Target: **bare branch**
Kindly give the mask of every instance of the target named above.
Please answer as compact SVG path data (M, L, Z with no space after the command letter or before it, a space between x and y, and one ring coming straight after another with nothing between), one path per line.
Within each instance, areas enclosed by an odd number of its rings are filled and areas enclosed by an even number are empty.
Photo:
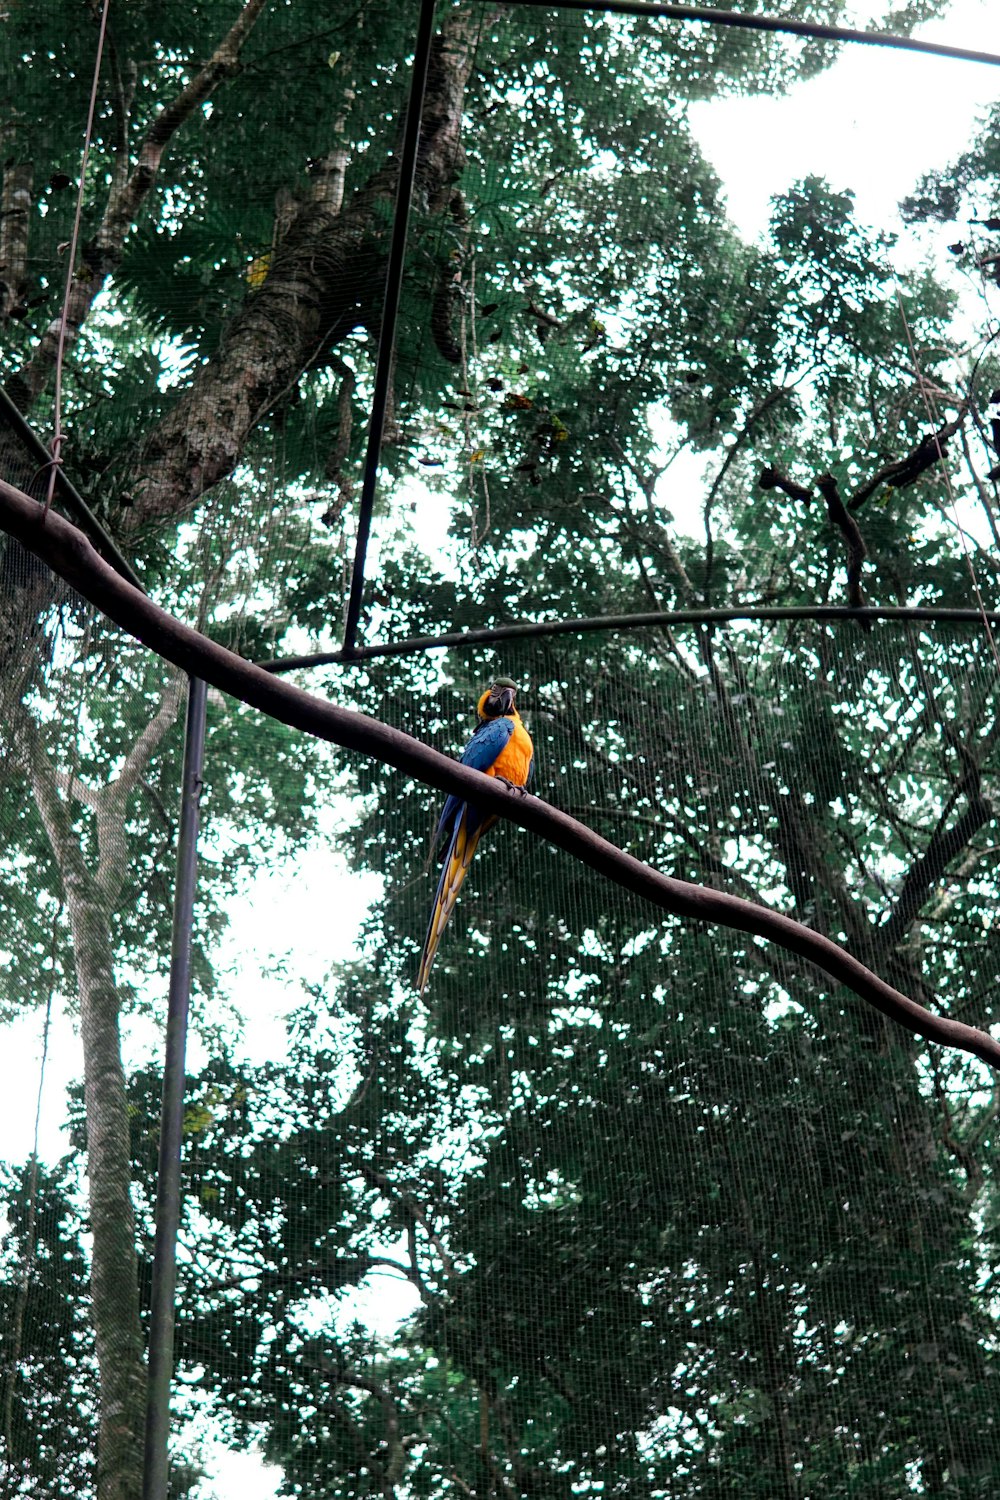
M106 789L105 796L119 804L131 794L147 767L160 742L176 720L184 687L183 675L174 673L164 692L159 707L135 741L118 774Z
M455 1274L454 1263L440 1238L430 1222L429 1218L410 1193L393 1183L383 1174L365 1163L360 1163L360 1170L366 1181L399 1204L408 1220L418 1223L439 1255L443 1268L449 1277ZM411 1244L410 1251L412 1264L416 1273L418 1286L426 1290L414 1258L414 1248Z
M433 787L459 796L544 838L605 877L675 915L757 935L809 960L830 977L920 1037L970 1052L1000 1071L1000 1042L983 1031L933 1013L890 985L832 940L781 913L733 895L664 876L536 797L515 793L492 778L452 760L389 725L315 697L275 677L191 629L122 579L100 556L83 533L6 482L0 481L0 524L110 618L156 652L192 674L293 727L390 765Z
M777 488L793 499L803 502L811 501L813 494L812 489L799 484L783 472L771 465L766 465L758 478L758 487L766 491Z
M347 1432L363 1465L369 1468L373 1479L381 1490L385 1500L394 1500L395 1488L389 1486L385 1468L371 1451L359 1425L348 1413L342 1401L333 1400L328 1409L333 1417ZM353 1383L345 1381L332 1361L324 1359L320 1363L342 1383Z
M931 891L943 876L948 866L967 846L978 830L993 819L994 810L976 787L970 790L967 808L954 823L950 823L954 800L949 799L923 853L911 865L904 880L891 915L878 931L878 936L891 950L903 942L911 926Z
M164 692L158 709L137 738L116 777L102 786L91 786L80 777L56 769L52 773L60 791L91 809L95 816L98 845L98 864L94 879L95 886L109 902L113 902L120 890L124 851L123 821L127 800L141 779L160 742L176 720L185 681L183 674L174 673Z
M166 687L158 709L133 744L117 777L97 792L91 804L95 812L99 852L95 883L109 901L115 900L121 888L125 864L124 820L127 800L139 782L160 743L176 720L184 688L184 675L176 672Z
M343 1372L338 1376L341 1383L352 1386L373 1396L381 1406L385 1423L385 1439L388 1455L384 1468L384 1492L388 1495L394 1494L395 1486L401 1478L405 1459L405 1449L401 1439L398 1406L385 1387L372 1379L352 1372Z
M963 402L955 419L943 425L938 431L924 435L909 454L884 466L865 484L859 488L849 502L849 509L856 512L884 483L895 489L906 488L926 471L943 458L948 440L962 428L967 414L967 407Z
M851 608L864 609L865 601L861 586L861 576L867 549L856 522L843 503L835 477L829 473L818 477L816 483L826 502L830 521L839 528L844 539L847 555L848 602ZM864 628L871 629L870 621L861 620Z

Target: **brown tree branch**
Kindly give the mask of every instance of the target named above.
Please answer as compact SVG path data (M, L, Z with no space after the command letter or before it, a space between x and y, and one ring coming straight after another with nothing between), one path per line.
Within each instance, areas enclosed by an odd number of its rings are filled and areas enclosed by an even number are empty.
M385 1468L378 1458L372 1453L359 1424L350 1416L342 1402L333 1399L327 1409L333 1418L348 1434L357 1452L360 1464L370 1471L372 1479L378 1486L385 1500L395 1500L395 1488L389 1485ZM351 1385L356 1383L345 1379L333 1361L324 1357L318 1364L329 1375L333 1375L339 1383Z
M758 487L766 491L777 488L793 499L803 502L810 502L813 496L812 489L799 484L774 466L766 465L758 478Z
M98 850L97 868L93 878L95 887L110 911L120 894L124 874L125 852L124 820L128 801L164 736L176 720L185 683L183 675L178 673L171 676L156 712L137 737L116 776L103 785L89 785L82 777L54 769L52 774L60 791L90 809L94 813ZM172 825L160 803L158 810L172 834ZM154 801L158 801L151 788L146 787Z
M406 1443L402 1435L398 1404L386 1386L372 1378L353 1371L323 1352L316 1350L306 1354L306 1362L332 1380L335 1386L344 1386L358 1390L373 1397L382 1409L384 1428L383 1441L387 1455L383 1461L373 1453L362 1428L338 1401L334 1400L330 1408L333 1415L348 1432L363 1464L368 1467L385 1500L394 1500L396 1488L402 1477L406 1458Z
M120 803L131 794L163 738L176 719L185 685L183 678L173 673L164 690L157 710L136 738L117 774L108 785L106 795Z
M861 587L861 573L867 550L858 526L843 504L836 479L830 474L818 476L816 483L827 503L829 518L840 530L844 538L847 551L848 595L849 608L864 609L865 602ZM757 485L764 490L779 489L793 499L802 502L810 502L813 496L812 488L801 485L770 464L762 470ZM863 619L859 621L866 629L870 628L870 621Z
M849 502L849 509L856 512L884 483L895 489L906 488L943 457L948 440L963 427L968 407L963 403L956 418L945 424L937 432L925 434L910 453L900 460L891 462L879 469L872 478L858 489Z
M943 876L948 866L967 846L978 830L994 818L994 809L974 786L968 793L968 806L958 819L948 826L954 800L949 799L923 853L910 865L890 917L877 931L877 937L889 952L903 942L930 892Z
M164 691L157 711L136 738L117 775L103 786L89 786L79 778L56 773L61 788L93 810L95 817L98 846L98 863L93 883L110 909L119 896L124 874L125 850L124 825L127 802L163 738L176 720L185 684L183 674L173 674Z
M826 502L830 520L841 532L844 539L847 557L848 602L851 608L864 609L865 601L861 586L861 576L867 549L856 521L844 505L836 479L831 473L817 477L816 484ZM865 628L870 629L870 622L863 621Z
M933 1013L892 987L834 942L789 917L736 896L665 876L630 856L573 819L532 796L515 793L492 778L452 760L389 725L315 697L275 677L191 629L123 580L99 555L83 533L12 486L0 480L0 524L110 618L165 659L286 724L396 768L437 789L453 793L544 838L610 880L671 914L702 922L713 922L764 938L812 962L829 977L920 1037L970 1052L1000 1071L1000 1043L981 1030Z
M918 855L910 848L911 863L901 884L895 906L877 933L886 954L891 955L905 940L912 925L931 892L941 879L950 864L968 847L976 833L994 818L994 808L982 794L980 768L975 756L953 722L939 704L934 686L923 663L912 629L908 629L914 671L924 698L927 725L939 725L945 742L953 752L960 768L923 853ZM955 822L951 822L955 806L963 794L967 800L966 810ZM969 728L969 737L974 743L977 724L974 719Z
M437 1252L447 1276L452 1277L455 1272L454 1263L440 1238L430 1222L429 1218L409 1192L393 1183L388 1177L362 1161L359 1166L362 1175L369 1184L399 1204L407 1221L408 1227L418 1223L423 1229L429 1241ZM409 1249L416 1284L423 1294L426 1290L415 1256L415 1245L411 1243Z

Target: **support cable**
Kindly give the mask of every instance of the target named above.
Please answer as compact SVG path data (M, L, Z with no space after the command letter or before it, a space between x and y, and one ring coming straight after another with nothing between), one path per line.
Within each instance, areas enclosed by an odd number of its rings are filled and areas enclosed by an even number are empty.
M136 588L144 589L141 580L70 480L61 464L56 464L53 454L49 451L6 390L0 385L0 421L4 421L43 470L55 475L55 485L66 507L109 563Z
M411 200L418 153L422 112L433 34L435 0L422 0L412 68L410 90L400 156L399 176L389 251L360 505L350 593L345 621L343 652L346 658L354 653L365 579L365 564L392 371Z
M719 27L789 34L812 39L885 47L1000 67L1000 54L921 40L890 33L868 31L821 23L719 10L709 7L667 3L645 3L641 0L497 0L500 4L512 9L524 6L556 11L563 10L608 12L615 14L702 23Z
M176 1275L176 1245L180 1216L186 1042L190 995L192 934L197 880L197 842L206 720L207 684L194 676L189 684L175 890L170 978L161 1111L151 1295L146 1418L142 1500L167 1500L169 1485L170 1386L172 1381Z
M92 141L94 120L107 26L110 0L103 0L80 167L73 225L67 253L67 269L60 317L55 368L54 418L52 450L45 504L46 510L50 507L55 494L56 474L62 462L62 448L66 438L62 428L62 387L65 349L68 329L68 311L74 276L76 256L80 234L87 169Z

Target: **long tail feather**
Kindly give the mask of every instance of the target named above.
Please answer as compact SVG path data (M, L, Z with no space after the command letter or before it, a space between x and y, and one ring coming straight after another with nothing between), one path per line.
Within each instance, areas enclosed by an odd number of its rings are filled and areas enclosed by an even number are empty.
M425 941L418 977L418 992L423 992L440 939L454 908L461 887L481 836L497 819L490 817L485 819L465 806L458 820L444 859Z

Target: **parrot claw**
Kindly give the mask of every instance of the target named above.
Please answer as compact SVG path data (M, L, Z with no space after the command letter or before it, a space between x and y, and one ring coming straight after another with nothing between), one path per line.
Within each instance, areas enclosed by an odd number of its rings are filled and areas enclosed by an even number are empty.
M527 787L512 782L501 775L496 775L494 779L505 785L510 791L522 796L527 795Z

